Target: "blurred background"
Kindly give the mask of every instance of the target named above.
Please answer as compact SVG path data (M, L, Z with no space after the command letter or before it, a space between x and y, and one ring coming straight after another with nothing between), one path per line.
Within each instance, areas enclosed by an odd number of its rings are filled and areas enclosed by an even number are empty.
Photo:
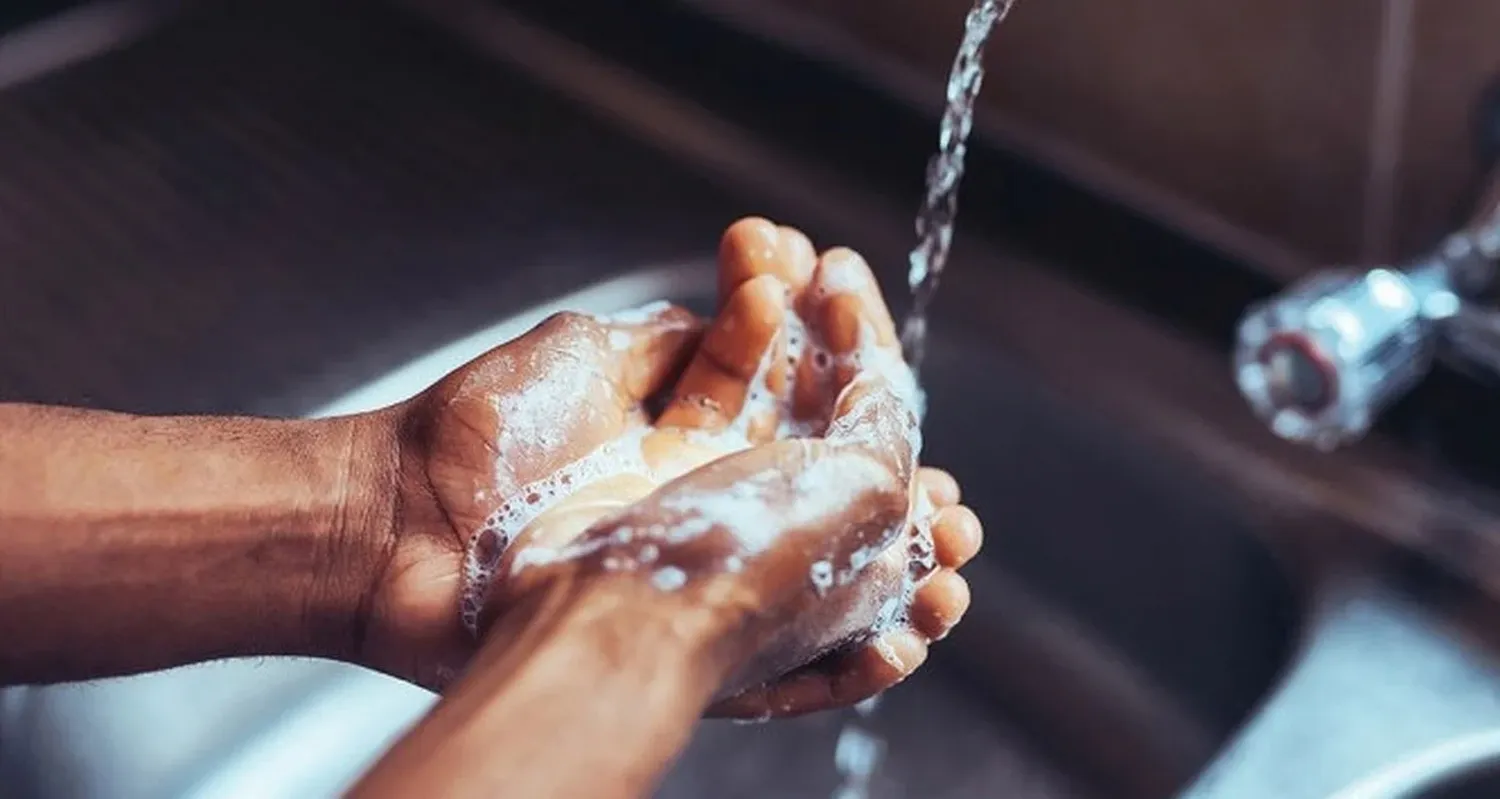
M1497 5L1476 0L1020 2L992 42L950 273L934 309L927 459L955 471L993 535L971 571L975 608L926 669L865 716L852 711L757 727L706 723L661 790L662 797L828 797L842 785L880 797L1380 797L1499 795L1500 642L1500 513L1493 380L1443 365L1381 416L1374 436L1330 455L1280 440L1245 406L1230 364L1246 310L1326 265L1400 265L1423 257L1473 216L1499 148ZM330 415L396 402L559 307L609 312L663 297L707 310L718 234L737 217L759 213L803 228L821 245L850 244L872 259L898 314L906 309L905 255L966 0L309 0L13 0L0 8L0 397L144 412ZM432 702L427 693L336 663L272 661L207 664L138 678L0 691L0 797L298 797L335 795Z

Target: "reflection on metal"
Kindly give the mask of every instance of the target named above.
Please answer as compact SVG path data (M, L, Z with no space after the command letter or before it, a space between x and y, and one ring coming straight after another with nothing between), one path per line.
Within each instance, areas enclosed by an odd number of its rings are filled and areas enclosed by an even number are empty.
M0 90L15 86L125 46L151 32L185 5L181 0L116 0L85 5L75 10L0 36Z
M1422 380L1438 356L1500 374L1500 310L1484 299L1494 290L1496 259L1500 254L1500 197L1491 197L1467 229L1451 236L1436 253L1402 269L1326 270L1312 274L1273 299L1250 308L1240 322L1234 360L1235 378L1240 390L1258 416L1281 438L1329 450L1362 437L1380 412Z
M1500 766L1500 729L1453 738L1403 760L1398 761L1334 795L1329 799L1405 799L1429 795L1425 792L1450 787L1451 783L1463 783L1466 777L1478 777ZM1472 796L1493 795L1482 786L1474 786Z

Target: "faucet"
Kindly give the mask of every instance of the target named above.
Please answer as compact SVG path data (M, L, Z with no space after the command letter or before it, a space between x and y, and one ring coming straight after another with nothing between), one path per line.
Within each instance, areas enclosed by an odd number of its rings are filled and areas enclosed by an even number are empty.
M1325 269L1314 272L1272 298L1249 308L1239 323L1234 356L1235 380L1254 412L1280 437L1328 451L1360 439L1383 410L1421 381L1438 359L1500 375L1500 267L1500 179L1494 179L1469 223L1445 239L1435 250L1403 265L1364 269Z

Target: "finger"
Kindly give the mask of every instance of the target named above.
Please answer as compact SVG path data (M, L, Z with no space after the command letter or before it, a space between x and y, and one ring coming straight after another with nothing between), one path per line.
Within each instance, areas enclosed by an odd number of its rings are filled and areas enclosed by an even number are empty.
M878 283L865 260L847 248L835 248L822 255L808 290L801 295L797 309L810 327L809 334L815 343L810 357L803 358L798 368L792 405L798 419L827 421L832 414L831 403L861 369L879 367L887 371L900 364L900 352L893 322L882 298ZM880 357L867 358L869 348L873 348Z
M939 511L931 526L935 557L940 566L951 569L960 568L976 556L982 547L983 537L982 525L976 514L966 506L954 505Z
M889 350L899 346L895 324L883 298L878 282L865 259L849 248L833 248L821 255L807 297L818 308L808 314L811 324L816 326L825 344L834 355L850 354L858 349L867 333L873 333L875 346Z
M660 303L598 319L603 338L602 345L606 363L617 385L633 400L642 401L662 391L683 369L698 342L703 325L690 311L670 304Z
M961 498L961 489L956 479L948 471L935 467L922 467L917 474L920 488L925 491L933 506L940 509L958 504Z
M800 295L811 280L817 259L812 245L805 235L793 228L777 225L763 218L749 217L731 224L721 239L719 255L719 307L723 308L735 291L746 282L763 275L775 275L793 296Z
M908 610L908 616L911 626L930 641L941 641L962 618L970 604L970 589L966 580L955 571L943 569L933 573L915 592Z
M823 438L831 443L856 446L873 455L898 475L907 486L915 468L918 453L920 422L916 413L883 377L876 376L856 381L838 396L833 408L832 418Z
M659 425L715 431L740 423L751 442L765 440L774 433L779 394L785 389L786 370L769 368L779 357L780 334L788 307L784 285L773 275L762 275L741 284L705 334L697 352L678 383L674 398L660 418Z
M755 688L715 704L709 711L709 715L736 718L784 718L849 706L889 689L903 680L921 666L928 654L928 642L919 634L904 626L884 632L874 640L848 651L830 654L818 662L765 686Z

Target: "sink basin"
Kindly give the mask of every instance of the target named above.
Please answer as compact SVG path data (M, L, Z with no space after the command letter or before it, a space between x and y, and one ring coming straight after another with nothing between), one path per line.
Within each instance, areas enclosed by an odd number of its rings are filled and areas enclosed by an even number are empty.
M706 311L713 273L704 245L736 215L753 211L805 222L818 239L858 242L880 265L900 264L907 220L866 210L856 194L809 194L735 148L736 136L685 119L681 104L613 100L604 117L645 119L627 136L524 71L465 56L450 37L374 4L230 3L231 15L209 4L135 47L0 94L0 127L26 155L0 164L33 227L1 231L9 265L0 313L25 346L0 355L0 397L166 411L340 414L396 402L560 308L608 312L667 297ZM1164 451L1041 387L1030 371L1010 359L986 301L1007 291L978 263L947 279L925 379L932 395L927 461L953 469L990 529L985 554L969 568L975 606L920 675L890 693L863 726L888 741L874 796L1160 797L1188 784L1272 691L1297 642L1300 600L1231 494ZM320 661L218 662L131 678L0 692L0 784L32 797L306 797L336 794L433 702L431 694L363 670ZM834 746L851 712L759 726L706 722L660 790L663 797L826 797L838 782ZM710 176L680 156L686 151L760 176L749 188ZM551 58L548 72L610 86L596 67ZM667 128L700 132L658 148L641 140ZM526 39L508 52L540 54L544 40ZM131 104L101 101L136 91Z
M363 410L402 399L558 309L608 312L668 297L706 312L713 272L707 246L736 215L759 213L804 224L817 241L857 244L893 287L909 241L909 211L796 159L796 148L523 23L483 1L405 0L406 12L366 3L207 3L129 48L0 92L0 191L0 217L27 223L0 229L0 318L17 346L0 351L0 398L92 404L137 411L325 415ZM1426 595L1397 589L1340 551L1337 570L1308 569L1295 554L1305 531L1266 520L1322 521L1297 502L1325 484L1280 477L1286 460L1240 412L1223 354L1055 276L1071 249L1017 263L965 231L938 305L924 381L932 395L925 460L954 470L989 529L985 552L969 568L974 608L918 676L886 695L869 718L850 711L761 726L705 722L660 789L661 797L824 797L839 783L834 753L846 722L886 741L873 796L1322 799L1458 738L1500 730L1500 657ZM316 797L336 794L434 701L431 694L360 669L312 660L217 662L126 679L0 692L0 787L20 797ZM1072 212L1027 194L1029 224L1077 234ZM1459 771L1483 795L1495 779L1476 765ZM1108 224L1086 232L1105 251L1122 241ZM409 11L444 7L441 24L415 23Z

